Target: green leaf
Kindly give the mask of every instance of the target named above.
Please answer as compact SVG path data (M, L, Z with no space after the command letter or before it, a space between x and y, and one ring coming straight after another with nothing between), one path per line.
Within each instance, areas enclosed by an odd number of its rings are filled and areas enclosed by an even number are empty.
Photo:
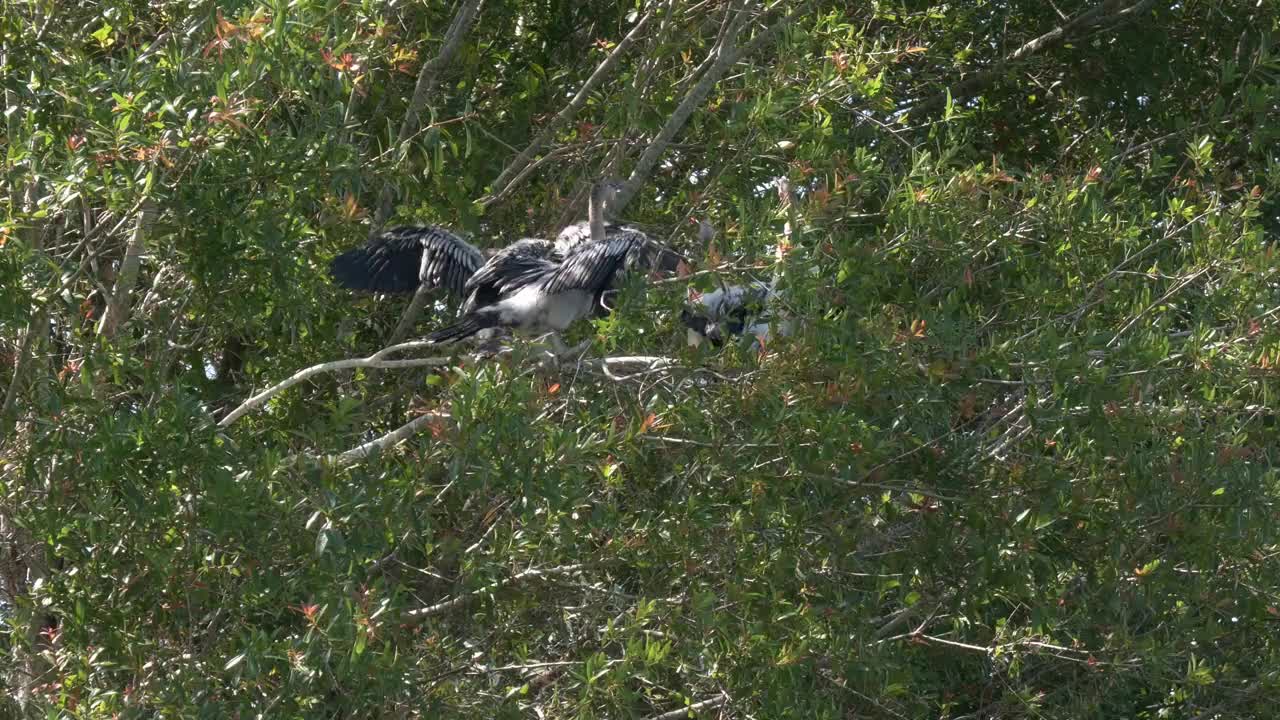
M91 35L98 43L104 49L110 46L115 42L113 33L115 29L109 23L105 23L91 34Z

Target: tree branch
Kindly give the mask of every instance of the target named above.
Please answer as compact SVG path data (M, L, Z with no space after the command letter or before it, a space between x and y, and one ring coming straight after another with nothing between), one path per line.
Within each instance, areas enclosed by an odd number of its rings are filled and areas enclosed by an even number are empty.
M42 336L39 330L47 327L46 320L47 312L43 304L34 314L22 338L12 376L0 409L0 443L11 437L16 418L11 414L16 404L16 398L23 388L25 378L35 354L37 344Z
M132 292L136 284L147 233L150 228L156 212L155 203L149 199L144 199L140 206L135 227L128 243L116 280L115 285L97 329L99 335L108 339L113 339L124 320L130 313Z
M751 14L742 8L727 27L724 38L712 48L707 59L714 58L705 72L688 92L657 136L645 149L622 188L617 192L612 210L616 214L620 213L633 198L641 184L649 177L658 160L668 147L674 137L684 126L694 111L703 101L730 66L743 56L756 51L769 42L790 20L807 10L809 3L802 3L792 14L781 17L774 24L763 30L745 46L740 47L735 43Z
M570 101L546 126L509 164L494 181L489 196L480 201L481 207L486 207L503 199L525 175L521 172L562 126L568 123L586 103L590 95L613 71L623 56L634 44L648 22L654 15L654 10L650 10L639 19L631 30L596 69Z
M447 366L453 358L435 357L400 360L390 360L384 359L389 355L400 351L424 347L438 347L438 344L422 341L413 341L387 347L368 357L333 361L312 366L298 372L286 379L248 399L222 419L217 425L222 428L227 427L246 414L280 392L307 379L323 373L355 368L393 368L434 367Z
M463 0L447 32L439 53L422 65L411 100L397 137L398 159L402 161L407 151L404 146L417 129L428 98L438 82L442 71L450 64L471 28L484 0ZM391 214L394 198L394 184L388 180L384 185L378 199L375 217L371 230L371 236L379 231Z
M577 573L585 568L586 564L575 564L538 570L534 569L525 570L504 580L497 580L480 589L462 594L454 598L433 605L408 612L407 619L412 622L419 622L427 618L461 606L482 596L491 594L527 579L547 577Z
M653 716L648 720L682 720L691 717L693 713L722 706L729 700L729 696L723 692L718 696L698 702L679 709Z
M424 283L416 289L410 303L401 316L391 334L387 339L388 344L394 344L399 342L408 335L422 310L425 306L431 294L431 289Z
M449 413L433 411L419 416L406 424L380 437L340 454L325 456L325 460L343 467L347 467L358 463L368 458L377 452L381 452L411 436L433 421L450 417Z
M12 376L0 408L0 446L11 438L16 419L12 414L18 396L24 388L25 379L42 341L47 333L48 301L40 304L33 313L26 330L22 333ZM37 180L30 180L19 202L16 187L13 191L16 208L21 208L23 213L28 215L34 211L39 190ZM43 241L40 227L31 227L27 233L27 242L35 251L43 250ZM6 90L6 101L15 102L12 91ZM0 66L7 61L7 57L0 57Z
M1007 66L1070 40L1084 38L1095 32L1113 29L1122 23L1131 21L1159 0L1140 0L1127 7L1120 7L1123 0L1104 0L1096 6L1079 14L1065 23L1029 41L999 60L990 68L978 71L949 89L951 97L955 99L972 96L995 82ZM910 109L911 113L924 113L933 111L946 104L948 92L944 91L923 101Z
M396 146L397 150L397 163L402 162L407 153L407 144L418 128L421 114L427 103L428 97L435 87L443 70L451 63L461 45L463 39L468 35L484 0L463 0L447 32L439 53L422 66L408 110L399 130ZM424 285L419 285L409 305L402 314L388 341L389 345L397 343L406 336L427 301L428 288ZM394 183L389 179L384 185L378 199L374 221L370 229L370 238L380 231L392 213L394 198Z

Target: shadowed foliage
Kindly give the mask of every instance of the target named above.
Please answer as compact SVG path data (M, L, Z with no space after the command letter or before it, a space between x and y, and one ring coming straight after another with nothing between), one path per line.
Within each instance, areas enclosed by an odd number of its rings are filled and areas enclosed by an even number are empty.
M1279 68L1275 3L993 0L978 2L484 2L448 53L447 32L465 3L31 1L0 12L3 157L0 232L0 669L7 692L0 715L18 717L299 717L654 718L693 705L698 718L1270 718L1280 689L1280 433ZM489 250L584 219L592 182L630 174L701 79L711 88L636 187L623 218L696 262L692 276L628 283L608 317L580 321L565 338L588 349L554 363L528 342L489 357L318 372L218 427L247 398L317 363L375 354L394 332L408 298L348 292L328 278L330 263L374 233L380 196L393 199L388 225L435 224ZM778 316L798 320L791 336L687 347L680 311L691 295L776 279ZM643 28L573 113L558 114L640 21ZM550 140L495 196L493 182L546 127ZM414 338L457 320L444 304L417 315ZM743 50L719 77L707 78L729 47ZM689 218L707 219L719 232L706 245ZM435 82L414 106L424 65ZM339 455L385 437L374 453Z

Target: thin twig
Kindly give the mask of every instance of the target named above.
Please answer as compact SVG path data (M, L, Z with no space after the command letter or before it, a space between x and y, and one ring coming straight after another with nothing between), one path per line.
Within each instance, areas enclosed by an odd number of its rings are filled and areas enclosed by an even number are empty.
M541 148L545 146L558 130L570 121L585 104L590 95L613 71L625 54L637 40L647 23L655 14L652 9L639 18L631 30L596 69L566 106L560 110L533 140L508 165L493 182L490 195L479 202L483 208L503 199L521 178L526 177L522 172Z
M679 709L653 716L648 720L677 720L692 717L693 713L719 707L728 702L730 698L727 693L723 692L718 696L698 702Z
M586 564L575 564L542 569L529 569L516 574L507 579L495 581L478 590L465 593L446 601L408 612L407 617L408 621L418 622L430 617L461 606L484 595L489 595L502 589L528 579L548 577L577 573L585 568Z
M1114 347L1123 335L1142 319L1148 312L1166 302L1169 298L1189 285L1209 270L1207 266L1192 273L1177 283L1167 292L1158 299L1136 314L1117 332L1107 344L1108 348Z

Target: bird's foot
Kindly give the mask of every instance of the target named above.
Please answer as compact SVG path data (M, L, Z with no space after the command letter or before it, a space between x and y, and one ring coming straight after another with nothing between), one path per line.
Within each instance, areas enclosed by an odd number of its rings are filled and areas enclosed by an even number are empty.
M547 346L545 350L547 363L558 363L568 359L575 359L581 356L590 345L590 340L586 340L572 347L566 345L558 333L550 333L544 337Z

